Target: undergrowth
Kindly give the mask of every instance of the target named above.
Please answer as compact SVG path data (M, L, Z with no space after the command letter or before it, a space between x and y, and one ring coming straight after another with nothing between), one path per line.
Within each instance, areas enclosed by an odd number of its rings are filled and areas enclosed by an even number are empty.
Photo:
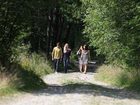
M110 65L103 65L99 67L97 71L98 72L96 76L94 77L98 80L103 81L116 86L132 90L140 92L140 72L139 72L135 70L124 70L118 67L117 67Z

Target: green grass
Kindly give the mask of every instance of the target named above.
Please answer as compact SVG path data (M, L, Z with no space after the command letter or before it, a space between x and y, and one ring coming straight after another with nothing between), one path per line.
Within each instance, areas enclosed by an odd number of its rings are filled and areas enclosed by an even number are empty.
M40 77L40 76L36 74L32 71L29 71L24 69L19 65L16 64L16 65L12 72L8 73L0 73L0 97L3 96L14 94L20 92L27 92L40 89L45 88L47 86L44 82Z
M2 96L11 95L19 92L16 88L12 87L8 86L10 87L0 88L0 96Z
M26 54L28 55L20 55L21 60L20 58L20 64L22 67L23 68L29 71L32 71L36 74L40 76L47 74L52 73L52 70L51 65L48 60L44 59L47 58L45 56L34 53L33 53L30 55Z
M29 71L25 69L23 69L23 68L19 66L20 69L19 70L17 74L17 78L19 78L15 81L14 82L14 87L15 85L18 90L27 91L35 90L40 89L46 87L46 85L42 79L41 80L40 75L35 74L34 71Z
M29 90L40 89L46 87L46 85L41 78L41 76L49 74L53 72L51 66L50 62L47 59L46 61L46 56L42 54L33 53L31 54L26 53L28 54L22 54L18 57L20 57L20 61L18 65L18 71L19 71L17 75L19 79L16 83L18 83L18 89L23 90Z
M129 71L121 69L121 68L109 65L102 65L102 66L98 68L97 72L98 72L96 76L95 77L97 80L105 82L116 86L132 90L140 92L140 74L134 70Z
M47 86L41 78L41 76L46 75L53 72L52 71L51 65L47 59L46 61L46 57L40 54L32 53L31 55L27 54L23 54L21 53L18 58L18 61L13 63L8 71L6 67L5 70L0 70L1 71L3 71L3 73L0 73L0 96L3 96L13 94L19 92L25 91L27 92L44 88Z
M0 72L0 96L11 95L9 94L17 93L18 92L17 88L13 85L13 80L14 82L16 80L16 76L14 75L7 74L3 72Z

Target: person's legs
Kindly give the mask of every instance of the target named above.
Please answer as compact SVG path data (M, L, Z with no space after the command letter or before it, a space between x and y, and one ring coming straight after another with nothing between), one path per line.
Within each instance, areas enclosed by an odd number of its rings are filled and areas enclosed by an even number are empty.
M64 71L66 74L67 70L67 62L65 58L63 62L64 64Z
M65 73L67 73L68 67L68 59L66 59L65 62Z
M67 72L68 60L68 58L66 54L64 54L63 59L64 71L66 74Z
M67 63L68 61L67 65L67 68L71 67L70 66L70 59L69 57Z
M56 59L56 72L58 72L59 66L59 64L60 60L58 59Z
M87 64L84 64L84 72L86 75L87 69Z
M83 71L82 68L83 70L83 65L81 64L79 65L80 71L80 72L84 72Z
M56 59L54 59L53 62L54 68L54 72L56 72Z

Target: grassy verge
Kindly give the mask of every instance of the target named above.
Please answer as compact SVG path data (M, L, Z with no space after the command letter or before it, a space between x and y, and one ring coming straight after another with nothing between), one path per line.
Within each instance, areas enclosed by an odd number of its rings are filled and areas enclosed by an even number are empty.
M52 71L50 63L47 61L43 55L39 55L39 54L34 53L32 54L22 54L17 58L19 58L17 62L13 63L10 68L10 70L6 68L0 70L1 71L0 74L0 96L3 96L12 94L24 91L28 92L29 91L37 90L46 87L46 85L42 79L40 77L47 74L51 73Z
M134 70L129 71L125 70L123 70L120 68L109 65L102 65L102 66L98 68L97 72L98 72L96 76L94 77L98 80L114 85L120 87L125 88L136 91L140 92L140 72L138 72Z
M48 60L44 59L46 58L43 54L41 55L34 53L30 54L31 55L28 54L24 55L20 55L20 59L19 66L20 64L22 68L26 70L34 72L36 75L41 76L45 74L48 74L52 72L52 70L51 65Z
M11 95L19 92L18 91L16 88L10 87L4 87L6 88L1 88L0 91L0 96L4 96Z
M17 80L15 79L17 78L13 75L8 74L4 72L0 72L0 96L3 96L12 94L17 92L17 90L13 85L13 81Z

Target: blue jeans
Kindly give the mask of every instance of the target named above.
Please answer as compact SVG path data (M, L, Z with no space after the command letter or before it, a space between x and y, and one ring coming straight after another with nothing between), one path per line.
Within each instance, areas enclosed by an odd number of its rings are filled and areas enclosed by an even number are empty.
M53 60L54 64L54 71L57 72L58 72L59 67L60 59L55 59Z
M63 59L64 69L65 73L67 73L68 65L69 63L69 59L67 55L64 55Z

